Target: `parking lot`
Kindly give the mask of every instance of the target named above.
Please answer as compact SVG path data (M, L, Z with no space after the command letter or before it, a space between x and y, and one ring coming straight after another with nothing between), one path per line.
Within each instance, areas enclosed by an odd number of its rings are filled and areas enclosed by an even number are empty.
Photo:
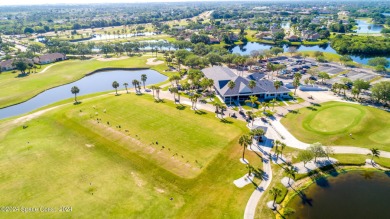
M316 70L319 72L325 72L329 74L331 76L338 74L346 70L343 69L335 66L331 66L326 64L326 65L319 66Z
M332 84L335 83L341 83L342 79L343 78L347 78L351 80L352 81L356 81L354 80L361 79L367 81L369 81L373 79L378 76L375 74L371 74L367 72L362 71L358 71L352 70L353 71L349 71L345 74L340 75L328 80L328 83Z

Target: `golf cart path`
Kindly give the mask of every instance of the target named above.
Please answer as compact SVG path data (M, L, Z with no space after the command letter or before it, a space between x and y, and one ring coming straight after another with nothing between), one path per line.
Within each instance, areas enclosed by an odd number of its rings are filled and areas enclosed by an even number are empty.
M264 174L263 174L265 177L254 191L250 197L245 208L244 217L244 219L250 219L254 218L257 206L260 199L265 191L266 191L272 180L272 173L271 162L270 160L265 158L266 157L270 154L266 152L261 150L254 150L263 154L263 168Z
M278 140L285 142L289 147L295 148L303 150L309 147L311 145L307 143L305 143L297 139L281 124L279 120L275 119L276 120L270 120L270 124L272 124L272 127L269 127L278 133ZM370 150L366 148L363 148L351 146L330 146L334 149L334 153L341 154L359 154L366 155L370 153ZM380 151L380 157L389 158L390 158L390 152L384 151ZM256 123L257 119L255 122Z
M57 65L59 63L55 63L51 65L46 67L41 71L36 74L39 74L44 73L45 72L53 66Z

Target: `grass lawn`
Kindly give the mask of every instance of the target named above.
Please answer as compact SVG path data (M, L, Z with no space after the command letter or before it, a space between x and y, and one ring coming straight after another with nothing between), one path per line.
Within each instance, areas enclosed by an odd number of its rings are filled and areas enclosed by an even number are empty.
M95 59L89 60L70 60L56 63L46 71L42 73L31 73L30 75L23 77L17 77L20 72L14 73L10 71L0 74L0 85L2 92L0 92L0 108L24 101L47 89L75 81L81 78L86 74L98 69L103 68L116 67L125 68L150 67L162 73L167 68L165 64L154 66L146 66L146 59L151 57L145 56L140 57L131 57L126 59L107 61L100 61ZM169 76L172 73L166 72L163 73ZM48 66L48 65L41 67L44 68Z
M5 206L49 207L72 206L72 213L33 213L33 217L60 218L66 217L77 218L114 218L237 218L242 217L246 203L254 189L253 184L239 189L231 182L247 173L247 168L239 162L242 149L237 142L240 135L248 131L244 122L227 119L233 123L224 123L215 118L214 113L196 113L188 108L178 110L172 102L155 103L149 95L137 96L133 94L123 94L119 96L110 94L88 99L80 98L82 103L78 105L68 104L25 123L29 127L22 130L23 123L14 123L8 120L0 122L2 129L0 136L0 188L2 192L0 205ZM261 161L254 153L247 153L246 157L257 168L261 168ZM25 213L2 213L0 217L25 218ZM101 119L98 124L97 118Z
M374 108L353 104L337 102L329 102L316 107L301 108L297 114L291 113L287 114L286 118L281 120L284 126L296 137L300 140L307 143L320 142L326 145L335 145L356 146L369 148L376 147L380 149L389 151L390 139L390 113ZM352 138L348 135L352 133Z

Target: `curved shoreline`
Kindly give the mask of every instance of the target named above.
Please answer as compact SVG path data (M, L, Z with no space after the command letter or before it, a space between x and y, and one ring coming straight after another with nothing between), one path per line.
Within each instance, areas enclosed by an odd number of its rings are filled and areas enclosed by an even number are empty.
M34 98L44 92L48 90L52 89L65 85L73 83L82 79L88 76L90 76L96 73L98 73L104 71L126 70L132 71L143 70L148 70L152 69L150 67L146 67L132 68L108 67L110 68L101 68L85 74L80 78L79 78L76 80L72 81L59 85L51 87L42 91L23 101L13 104L2 107L0 107L0 110L3 109L21 104L30 100ZM155 70L153 71L155 71L161 74L161 73Z
M292 191L289 187L287 194L283 200L284 201L280 202L280 206L284 206L284 207L280 209L282 214L285 208L292 208L290 207L289 206L290 202L298 195L298 193L307 189L316 182L317 179L308 181L310 177L311 176L307 175L295 183L298 184L301 180L302 184L303 185L300 185L296 188L294 188L294 193L290 195L288 194ZM347 165L342 165L341 168L347 168L340 172L336 171L339 173L347 173L355 171L363 171L380 172L384 172L387 170L377 169L373 169L358 165L349 166ZM335 170L328 171L330 170L324 172L325 175L322 176L318 178L318 179L323 178L328 178L332 176L330 173Z

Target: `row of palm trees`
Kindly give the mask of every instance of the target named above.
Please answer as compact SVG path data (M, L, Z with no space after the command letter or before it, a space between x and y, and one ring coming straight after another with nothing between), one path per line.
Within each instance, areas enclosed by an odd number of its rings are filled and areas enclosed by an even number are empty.
M137 94L141 93L141 86L140 88L141 82L135 79L132 82L132 84L135 89ZM75 95L75 103L78 103L77 99L77 95L80 91L80 90L77 86L73 86L71 89L71 93ZM115 90L117 96L118 94L118 89L120 85L117 81L114 81L112 84L112 86ZM147 80L147 76L146 74L142 74L141 76L141 80L143 84L144 89L146 88L145 85L145 84ZM126 91L126 93L129 93L128 88L129 84L126 82L122 85L125 87Z

